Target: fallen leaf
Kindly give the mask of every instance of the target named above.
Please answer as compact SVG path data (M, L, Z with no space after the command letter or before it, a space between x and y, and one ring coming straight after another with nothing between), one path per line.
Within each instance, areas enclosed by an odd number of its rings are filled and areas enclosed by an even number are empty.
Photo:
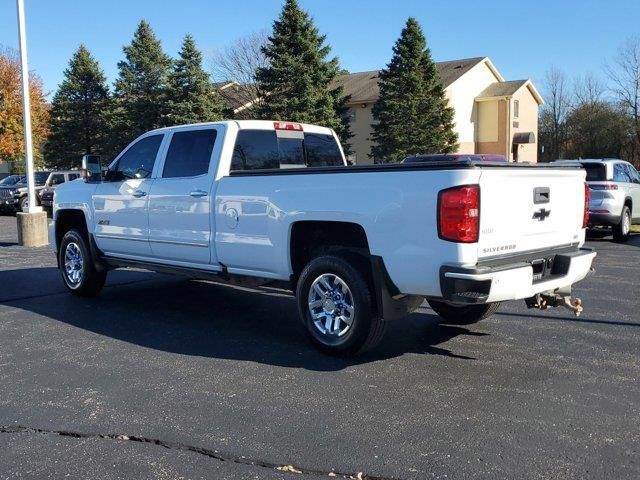
M285 472L301 474L303 472L302 471L297 469L292 465L284 465L286 466L281 466L277 467L277 470Z

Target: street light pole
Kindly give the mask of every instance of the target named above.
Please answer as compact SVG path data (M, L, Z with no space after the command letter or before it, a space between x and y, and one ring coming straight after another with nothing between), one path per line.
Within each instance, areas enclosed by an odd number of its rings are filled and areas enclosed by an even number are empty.
M17 0L18 27L19 37L19 45L21 64L21 71L23 106L23 121L25 154L28 196L28 213L42 212L42 208L37 205L37 200L35 194L34 176L33 153L30 110L29 81L29 74L28 65L24 5L24 0Z
M17 4L18 24L21 66L21 79L23 102L23 123L28 196L28 207L26 212L17 212L16 217L17 221L18 241L19 245L33 247L46 245L48 241L48 226L47 215L37 203L35 192L33 157L29 89L29 74L27 58L27 49L24 6L24 0L16 0Z

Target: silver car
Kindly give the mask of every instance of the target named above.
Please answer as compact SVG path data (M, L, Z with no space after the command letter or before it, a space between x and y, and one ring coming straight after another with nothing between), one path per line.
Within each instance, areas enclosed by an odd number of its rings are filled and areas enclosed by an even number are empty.
M586 179L590 188L589 227L611 227L615 241L625 241L629 236L632 224L640 224L640 175L633 165L625 161L617 159L582 159L578 160L562 160L555 163L572 164L581 164L586 171Z

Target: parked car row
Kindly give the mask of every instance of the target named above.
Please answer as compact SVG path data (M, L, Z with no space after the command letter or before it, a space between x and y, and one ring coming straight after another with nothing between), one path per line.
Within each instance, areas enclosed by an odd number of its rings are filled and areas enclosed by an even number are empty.
M79 170L61 171L39 171L34 173L35 190L38 204L47 210L51 210L53 203L53 194L56 187L61 184L80 178L81 174ZM28 190L25 175L10 175L0 181L0 208L13 211L26 211L29 206Z

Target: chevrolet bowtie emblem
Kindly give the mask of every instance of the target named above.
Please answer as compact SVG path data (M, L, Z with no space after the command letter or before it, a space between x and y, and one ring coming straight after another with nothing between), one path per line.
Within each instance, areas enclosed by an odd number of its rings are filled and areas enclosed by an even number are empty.
M543 208L538 211L534 212L533 217L531 218L539 220L540 222L545 220L550 214L550 210L545 210L547 209Z

